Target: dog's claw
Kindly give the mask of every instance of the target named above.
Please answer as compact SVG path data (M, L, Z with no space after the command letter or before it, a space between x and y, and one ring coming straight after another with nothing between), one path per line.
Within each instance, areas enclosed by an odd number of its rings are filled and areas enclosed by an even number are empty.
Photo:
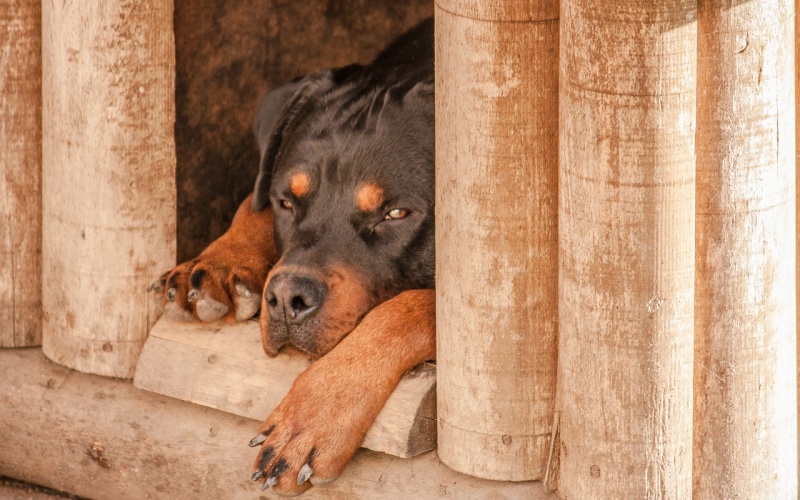
M195 289L191 289L193 290L190 290L187 296L189 302L194 302L199 298L200 294L199 290Z
M261 479L265 474L266 473L262 470L257 470L256 473L255 471L251 477L252 482L253 481L257 481Z
M252 296L252 293L244 284L240 282L241 283L236 283L235 288L238 294L242 297L248 298Z
M255 447L260 445L264 443L266 440L267 435L265 434L259 434L253 438L249 443L250 448L251 447Z
M302 485L313 475L313 471L307 462L302 467L299 472L297 480L297 485Z
M169 302L173 302L177 294L177 289L173 287L168 290L166 297Z
M267 490L268 489L272 486L276 484L278 480L278 478L273 476L267 479L261 489L263 491Z

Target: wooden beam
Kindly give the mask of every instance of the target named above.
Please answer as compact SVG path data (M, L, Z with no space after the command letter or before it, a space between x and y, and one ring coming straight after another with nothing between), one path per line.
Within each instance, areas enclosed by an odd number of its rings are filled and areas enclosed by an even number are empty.
M77 373L48 361L38 349L0 350L0 474L91 498L137 499L148 498L216 498L252 500L259 497L259 485L249 480L255 451L247 446L258 426L252 420L139 390L127 381ZM360 450L339 479L327 486L314 488L302 497L310 499L425 499L430 498L555 500L555 495L544 492L541 483L527 482L518 483L486 481L455 473L441 463L433 451L411 459L401 459L366 450Z
M41 147L41 2L12 1L0 3L0 114L0 347L21 347L41 344Z
M436 149L437 367L439 375L439 454L443 461L458 471L485 478L512 480L544 478L551 438L555 394L558 260L557 245L558 2L441 0L436 2Z
M258 321L251 321L237 324L186 322L164 316L152 329L139 361L134 381L135 387L259 421L263 421L286 395L297 376L309 366L311 360L300 355L281 354L275 358L268 358L263 352ZM434 364L426 363L411 370L401 381L365 437L363 447L401 457L413 456L436 448L436 372Z
M694 160L696 45L696 1L668 1L566 0L561 3L561 43L559 221L560 256L559 317L560 493L567 498L692 498L692 418L695 164Z
M82 371L117 377L132 377L137 358L156 316L146 289L150 282L175 263L174 45L172 31L172 0L145 0L138 2L42 2L43 39L43 258L43 350L54 361Z
M696 305L694 493L694 498L797 498L797 480L795 180L794 0L754 0L736 3L714 0L700 3L698 22L697 180L697 250Z

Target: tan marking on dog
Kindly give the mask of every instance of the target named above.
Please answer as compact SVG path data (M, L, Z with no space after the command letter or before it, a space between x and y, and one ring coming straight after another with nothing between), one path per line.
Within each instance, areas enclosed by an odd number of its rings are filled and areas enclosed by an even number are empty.
M363 185L357 190L356 199L358 208L364 212L369 212L377 210L382 204L384 200L384 192L381 187L374 183L368 183Z
M290 182L290 190L295 197L300 198L307 194L309 190L311 181L310 176L305 172L297 172L292 175Z

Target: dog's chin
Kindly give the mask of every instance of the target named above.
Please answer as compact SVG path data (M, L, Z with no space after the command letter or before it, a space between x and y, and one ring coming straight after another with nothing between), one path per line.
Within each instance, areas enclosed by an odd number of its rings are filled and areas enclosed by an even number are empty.
M275 357L281 352L298 354L316 359L320 358L335 347L348 333L336 337L335 341L331 342L332 339L318 339L314 342L308 343L299 342L291 338L287 335L273 335L269 328L262 324L262 343L265 353L270 357ZM328 340L328 342L323 341Z
M293 344L285 344L280 348L278 352L280 352L295 356L311 357L315 359L319 357Z
M281 352L292 355L298 355L312 358L313 359L318 359L331 350L329 349L322 351L318 351L313 348L307 347L291 342L281 344L269 343L265 345L264 350L269 357L275 357Z

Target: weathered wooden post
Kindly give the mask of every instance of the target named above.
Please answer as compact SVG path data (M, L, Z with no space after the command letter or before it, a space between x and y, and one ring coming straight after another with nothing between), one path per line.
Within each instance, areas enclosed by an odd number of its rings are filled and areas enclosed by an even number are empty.
M460 0L443 0L436 3L437 287L439 456L450 468L483 478L515 480L543 479L550 443L554 401L557 322L557 237L558 1L527 2L518 0L471 2Z
M695 398L694 498L796 498L797 494L795 222L795 190L794 9L793 0L752 0L745 3L714 0L699 3L698 20L697 168L697 233Z
M796 105L800 100L800 19L798 19L797 13L800 9L800 0L795 0L794 6L795 8L795 127L796 131L795 156L795 171L796 225L795 231L796 270L796 332L800 332L800 250L800 206L800 176L797 172L800 161L800 128L797 123L800 123L800 108ZM799 362L796 382L798 387L798 415L800 415L800 364ZM798 480L800 484L800 442L798 445ZM797 343L797 358L800 359L800 340ZM800 436L800 416L798 419L798 436Z
M144 0L140 2L43 2L43 266L44 352L54 361L82 371L118 377L133 377L136 360L155 316L146 293L147 283L175 262L174 50L171 0Z
M41 11L39 2L10 0L0 3L0 347L22 347L41 344L41 62Z
M605 0L566 0L561 2L559 210L560 319L558 375L560 419L560 461L559 492L569 499L609 498L687 499L692 496L692 393L695 181L694 134L696 46L695 0L665 2Z

